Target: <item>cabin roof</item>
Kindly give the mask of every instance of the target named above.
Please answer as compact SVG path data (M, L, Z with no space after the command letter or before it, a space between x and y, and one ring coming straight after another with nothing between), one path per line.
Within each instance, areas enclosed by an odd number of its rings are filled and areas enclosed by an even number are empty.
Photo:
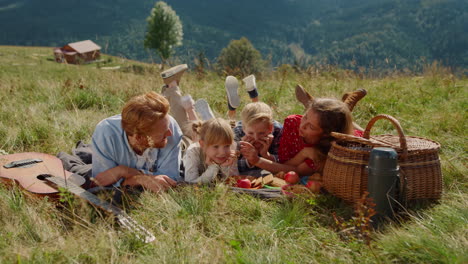
M83 41L76 42L72 43L70 43L67 45L76 51L76 52L80 53L84 53L101 49L102 48L90 40L85 40Z

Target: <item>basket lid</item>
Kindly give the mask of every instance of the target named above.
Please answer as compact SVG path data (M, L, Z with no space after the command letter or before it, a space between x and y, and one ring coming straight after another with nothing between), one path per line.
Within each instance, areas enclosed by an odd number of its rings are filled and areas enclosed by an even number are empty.
M440 144L432 140L424 138L412 136L405 136L406 141L407 151L411 152L416 151L427 151L436 150L440 149ZM393 135L376 135L371 137L371 139L375 140L382 143L390 146L396 149L401 149L399 136Z

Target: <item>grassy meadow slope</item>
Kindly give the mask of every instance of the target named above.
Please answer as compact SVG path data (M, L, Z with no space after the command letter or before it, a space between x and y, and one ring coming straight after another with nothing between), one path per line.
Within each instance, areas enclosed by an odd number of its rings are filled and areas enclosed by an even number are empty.
M144 192L140 197L127 196L126 209L131 216L156 235L156 242L144 245L127 231L119 229L108 216L72 196L63 195L60 207L48 199L40 199L15 188L0 187L0 263L55 263L322 263L468 263L468 207L467 182L468 78L456 76L435 64L428 65L421 75L397 73L380 78L371 78L334 68L311 68L307 71L297 72L285 65L259 76L257 82L261 99L272 106L278 120L294 113L302 113L303 109L294 99L294 86L299 83L315 96L340 97L345 92L365 87L369 94L355 107L354 116L358 123L364 126L370 118L380 113L390 114L398 119L407 135L426 137L442 143L441 157L444 180L444 193L440 203L408 214L402 222L387 223L381 230L370 233L372 240L369 246L358 238L340 236L335 227L333 212L349 220L353 211L347 205L328 195L290 200L267 201L232 193L223 184L212 188L187 186L159 195ZM120 112L124 102L132 96L152 90L159 91L162 84L158 66L141 63L104 55L102 62L79 66L54 63L51 48L0 47L0 149L9 153L32 151L54 154L60 151L70 152L78 140L89 142L95 126L101 119ZM206 98L217 116L226 117L226 101L223 87L224 77L210 72L201 77L192 71L183 76L181 89L195 98ZM390 124L376 123L372 134L395 133ZM242 93L243 105L248 101L247 93Z

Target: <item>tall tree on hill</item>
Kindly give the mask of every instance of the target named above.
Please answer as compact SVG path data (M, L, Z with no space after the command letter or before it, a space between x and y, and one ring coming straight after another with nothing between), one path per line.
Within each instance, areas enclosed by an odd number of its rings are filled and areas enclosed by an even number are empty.
M169 57L173 54L175 46L182 46L183 33L182 24L179 17L171 7L166 3L162 1L157 1L150 15L147 19L148 25L146 36L144 42L145 49L146 48L154 49L161 59L161 66L163 69Z

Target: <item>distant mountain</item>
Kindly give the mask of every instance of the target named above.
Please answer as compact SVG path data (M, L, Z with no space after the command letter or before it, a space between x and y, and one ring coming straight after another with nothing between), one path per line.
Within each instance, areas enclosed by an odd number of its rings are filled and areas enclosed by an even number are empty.
M414 1L392 0L199 0L166 0L181 18L184 26L184 46L177 48L177 55L181 60L190 62L201 52L213 62L223 47L227 46L230 40L246 36L273 64L292 63L302 66L319 63L330 63L353 69L361 67L372 68L406 68L416 69L436 59L449 66L466 68L468 64L468 0L428 0ZM144 61L158 60L154 53L143 48L143 40L146 29L146 18L156 1L106 0L93 1L77 0L62 1L54 0L0 0L0 45L61 46L68 42L90 39L101 45L106 53Z

